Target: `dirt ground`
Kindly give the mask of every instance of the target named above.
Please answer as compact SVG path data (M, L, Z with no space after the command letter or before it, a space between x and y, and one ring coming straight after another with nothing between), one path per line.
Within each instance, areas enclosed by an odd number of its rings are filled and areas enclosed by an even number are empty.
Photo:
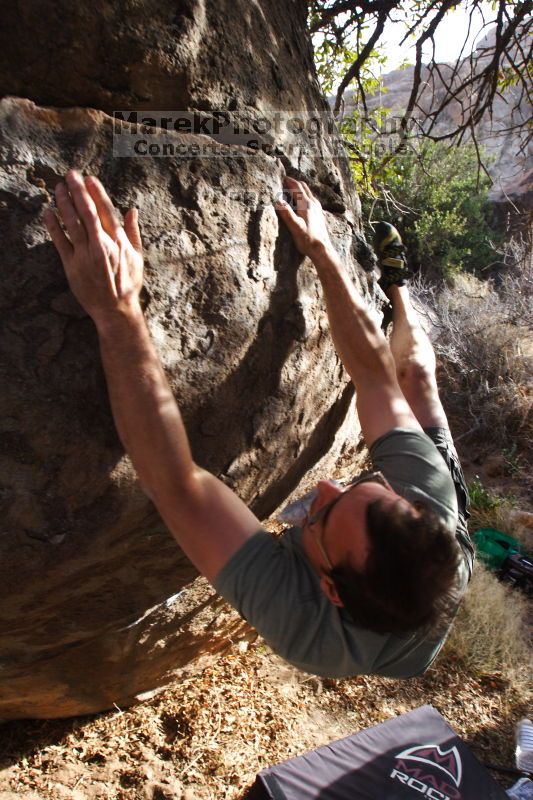
M0 800L19 798L26 800L225 800L241 798L259 770L427 703L433 705L468 743L481 762L512 767L514 763L514 727L529 711L527 698L520 698L497 676L468 674L447 651L422 678L404 681L362 676L347 680L323 680L308 676L286 665L258 639L253 643L242 642L196 677L175 683L141 705L92 717L52 721L18 721L5 723L0 729ZM492 773L507 788L515 780Z
M181 678L138 706L88 717L46 721L12 721L0 725L0 800L199 800L239 800L263 768L358 731L425 704L432 704L471 748L479 760L486 765L514 766L514 729L520 719L532 714L532 695L523 696L498 674L475 674L459 662L448 644L434 666L422 677L405 681L362 676L345 680L318 679L295 670L273 654L260 638L235 643L229 652L192 677ZM516 778L493 771L493 776L505 789L512 785ZM479 471L479 464L467 463L469 472ZM348 474L341 469L333 476L345 480Z

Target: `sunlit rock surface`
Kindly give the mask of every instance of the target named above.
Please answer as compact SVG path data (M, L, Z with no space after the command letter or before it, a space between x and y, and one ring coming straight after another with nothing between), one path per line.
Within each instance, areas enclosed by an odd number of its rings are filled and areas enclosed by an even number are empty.
M0 542L0 718L66 716L124 705L166 681L175 669L193 665L200 656L218 651L248 630L236 615L223 611L209 588L193 583L197 573L171 537L139 485L114 429L94 326L70 294L61 264L42 224L42 209L52 201L53 187L70 166L99 175L120 210L138 207L146 254L145 310L155 343L185 418L196 460L232 486L262 519L266 517L294 490L302 476L321 459L326 472L344 446L358 439L356 424L344 425L353 394L329 338L321 291L313 267L299 256L271 206L286 172L308 180L328 211L331 230L352 274L367 292L372 263L359 231L359 209L343 158L336 158L337 135L321 127L318 150L304 134L288 154L262 153L229 139L216 157L113 157L113 109L233 110L237 115L291 110L303 117L327 114L316 85L305 24L305 3L261 2L132 2L126 17L115 3L90 2L27 3L17 24L7 7L3 22L3 91L12 95L1 103L0 182L2 254L0 302L0 454L2 519ZM151 131L150 142L171 141L182 147L213 142L206 134ZM273 145L296 140L283 128L266 136ZM16 53L18 69L8 68Z

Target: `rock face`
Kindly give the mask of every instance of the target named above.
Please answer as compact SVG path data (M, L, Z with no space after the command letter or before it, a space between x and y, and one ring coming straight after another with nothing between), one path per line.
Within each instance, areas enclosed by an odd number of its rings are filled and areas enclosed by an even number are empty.
M185 418L196 461L229 483L262 519L269 515L296 486L304 473L321 459L325 468L346 439L338 436L351 404L352 391L329 339L318 280L310 264L301 260L273 210L272 199L281 189L284 172L307 179L330 212L331 230L353 274L367 287L371 282L355 259L368 269L372 263L358 229L358 200L351 190L345 161L335 157L336 134L263 130L262 142L282 149L259 152L243 138L228 136L215 157L113 156L113 109L187 111L210 117L215 110L231 110L239 120L251 115L270 118L277 112L327 119L327 109L318 92L305 24L306 3L219 1L132 0L126 4L61 0L52 7L44 2L10 6L4 17L0 50L2 93L0 150L0 213L2 217L0 451L2 522L0 547L0 718L65 716L125 705L167 680L170 674L246 633L247 626L221 606L177 546L142 492L114 429L93 324L70 294L60 262L42 224L41 209L52 201L53 186L69 167L98 174L119 208L138 207L146 254L145 310L160 356ZM179 154L214 142L202 132L168 133L154 127L145 133L150 144L171 143ZM127 136L138 130L126 121L120 128Z

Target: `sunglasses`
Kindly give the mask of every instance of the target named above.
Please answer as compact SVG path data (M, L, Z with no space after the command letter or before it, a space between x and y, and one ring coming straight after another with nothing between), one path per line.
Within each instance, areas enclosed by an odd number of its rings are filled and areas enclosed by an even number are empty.
M307 518L306 523L311 531L313 526L320 520L322 521L321 530L321 535L312 531L316 542L329 571L332 571L334 568L326 552L322 541L325 529L325 525L330 512L337 502L346 494L357 486L367 482L375 482L387 489L392 491L392 487L380 471L374 471L361 476L344 486L344 490L336 497Z

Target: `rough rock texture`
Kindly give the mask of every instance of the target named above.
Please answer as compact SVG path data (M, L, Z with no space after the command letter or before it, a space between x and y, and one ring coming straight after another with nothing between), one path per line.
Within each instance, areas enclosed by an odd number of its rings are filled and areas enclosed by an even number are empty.
M2 22L2 91L28 99L8 98L1 103L0 206L3 253L0 298L0 504L0 717L63 716L124 705L167 680L170 671L218 649L248 629L237 617L222 613L210 590L193 584L196 574L141 491L113 426L93 324L71 296L57 255L42 225L41 213L59 177L71 166L98 174L121 210L138 206L146 251L146 312L157 347L185 418L196 460L234 487L262 519L272 512L318 460L325 470L355 431L342 426L352 402L352 390L331 345L318 282L310 263L302 262L270 204L286 172L307 178L330 213L331 230L353 273L357 274L356 254L367 270L373 264L358 231L358 202L349 185L345 161L333 157L335 134L320 132L321 155L309 150L309 137L300 137L290 153L276 157L231 142L214 158L112 157L112 109L234 110L235 114L327 113L315 84L303 2L175 2L63 2L10 5ZM151 132L150 139L185 146L213 142L207 135ZM291 138L284 128L269 141L284 144ZM372 279L360 269L364 286Z

